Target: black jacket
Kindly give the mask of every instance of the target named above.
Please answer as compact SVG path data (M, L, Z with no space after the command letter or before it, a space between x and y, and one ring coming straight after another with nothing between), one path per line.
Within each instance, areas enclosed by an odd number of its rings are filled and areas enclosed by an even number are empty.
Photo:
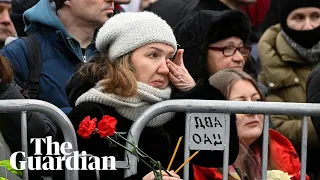
M306 102L309 103L320 103L320 85L319 87L320 80L320 65L317 65L310 74L307 80L306 87ZM311 118L314 126L319 138L320 138L320 117L318 117L312 116Z
M0 113L0 130L2 133L12 152L21 151L21 113L19 112L17 113ZM50 120L41 114L36 112L27 112L28 134L28 141L31 138L42 138L46 136L53 136L53 140L57 130L55 129ZM12 85L8 85L1 81L0 84L0 100L21 99L25 99L16 88ZM28 148L31 152L34 147L32 146Z
M306 102L309 103L320 103L320 85L319 87L320 79L320 64L318 64L312 71L309 75L306 85ZM320 169L318 159L313 157L317 156L318 152L318 151L308 148L308 156L307 165L308 163L307 173L311 179L320 179ZM319 138L320 138L320 117L318 116L311 116L311 119L316 131Z
M80 123L86 116L90 115L91 118L97 118L98 121L100 121L103 115L109 115L116 118L117 122L116 131L119 132L128 132L133 122L130 120L118 114L112 107L95 103L87 102L81 104L77 106L70 112L69 117L77 132ZM161 162L164 167L167 167L169 159L169 154L170 142L169 135L164 132L163 128L159 127L152 128L148 127L143 130L140 138L138 146L151 157L156 160ZM124 160L124 149L114 144L110 144L107 140L100 138L98 134L90 136L90 139L83 139L77 133L78 145L80 152L85 150L88 154L92 154L99 157L106 156L115 156L116 160ZM123 179L123 169L119 169L115 171L100 171L100 179L115 179L119 180ZM138 173L135 177L131 177L131 179L142 179L142 177L151 171L142 162L138 162ZM95 179L95 171L79 171L80 179ZM125 145L125 141L118 141ZM124 137L128 137L125 133Z
M27 132L28 138L27 136L28 142L28 155L32 157L35 152L35 147L34 143L31 144L29 143L31 138L43 138L47 136L53 136L54 140L56 135L57 130L51 121L43 115L39 113L35 112L27 112L27 126L28 130ZM21 144L21 112L15 113L0 113L0 130L12 153L18 151L22 151ZM0 100L20 99L24 99L24 98L17 89L13 85L9 85L2 81L0 81ZM41 175L44 175L48 173L36 171L29 171L29 179L39 179ZM45 151L45 147L41 149ZM18 155L18 160L21 159Z
M162 127L154 128L145 128L141 136L139 143L139 147L146 152L152 157L157 160L161 160L161 163L166 167L169 159L172 154L178 139L180 136L184 136L185 124L185 113L177 113L173 119ZM69 117L77 131L80 122L86 115L91 115L91 118L97 117L99 119L104 113L116 117L118 120L117 131L127 132L132 124L132 121L120 116L112 107L94 103L82 103L74 108ZM197 99L220 100L226 100L218 90L211 86L210 86L208 81L200 82L192 90L185 92L179 92L174 90L172 94L172 99ZM95 85L91 80L82 80L78 73L75 73L68 83L66 88L71 106L74 106L76 99L85 92ZM212 167L222 167L223 157L223 151L202 151L190 162L201 166ZM102 140L96 137L92 137L93 141L84 140L78 137L79 149L81 150L85 149L95 155L105 155L110 152L105 148L96 148L99 147L108 147L106 140ZM229 164L233 163L237 157L239 145L235 121L235 116L231 115L230 133L230 153ZM171 169L177 169L184 161L183 153L184 155L184 144L182 140L180 147ZM117 177L117 179L122 179L124 171L120 170L117 172L101 172L106 173L101 176L110 176ZM145 166L140 164L138 170L138 176L132 178L140 178L149 171ZM122 159L123 149L117 149L109 150L117 155L118 159ZM94 172L84 172L93 177L94 177ZM183 170L178 173L182 177ZM193 175L191 167L190 175ZM82 177L81 173L85 173L80 171L80 177ZM102 144L106 144L106 146L101 146Z

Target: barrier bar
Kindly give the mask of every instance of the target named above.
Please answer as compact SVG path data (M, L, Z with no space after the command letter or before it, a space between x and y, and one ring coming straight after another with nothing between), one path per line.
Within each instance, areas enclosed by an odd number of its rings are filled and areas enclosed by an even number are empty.
M39 100L23 99L17 99L13 100L1 100L0 103L0 113L15 113L25 111L34 112L38 112L43 114L47 116L50 120L54 120L59 126L63 133L66 142L70 142L73 146L70 150L70 152L77 151L78 151L78 148L76 134L73 126L69 119L60 109L53 105L47 102ZM65 170L65 179L68 180L76 180L79 178L77 170L69 171L71 170ZM25 141L21 143L28 143Z
M185 122L185 127L184 144L184 160L186 161L190 156L189 144L190 140L190 118L189 120L187 115L186 117ZM183 175L183 179L189 179L189 172L188 174L189 167L189 163L185 165L183 169L184 170Z
M252 114L266 114L285 115L287 114L301 116L307 115L312 116L320 116L320 104L306 103L298 103L260 102L238 101L228 101L206 100L193 100L186 99L182 100L170 100L161 102L154 105L150 107L135 121L131 127L129 133L133 135L128 137L129 141L133 142L138 145L141 133L143 129L150 120L160 114L167 112L175 112L214 113L224 113L231 114L229 113ZM137 173L137 161L135 157L127 152L125 152L130 164L130 168L125 170L125 177L128 177ZM305 171L301 171L301 176L305 177ZM302 164L306 163L305 159L302 159ZM126 146L130 149L130 146L127 142Z
M306 178L306 169L307 153L307 147L308 131L308 116L304 116L303 118L302 129L302 133L301 156L301 169L300 178L301 180L305 180Z
M27 113L26 111L22 111L21 114L21 139L22 151L26 152L25 153L25 157L22 157L22 160L27 161L28 153L28 149L27 132ZM28 163L26 163L25 166L26 167L23 171L23 178L24 180L28 180Z
M268 149L269 139L269 121L270 117L268 114L264 116L263 131L263 141L262 158L262 180L266 180L267 175L268 157L268 153L269 147Z

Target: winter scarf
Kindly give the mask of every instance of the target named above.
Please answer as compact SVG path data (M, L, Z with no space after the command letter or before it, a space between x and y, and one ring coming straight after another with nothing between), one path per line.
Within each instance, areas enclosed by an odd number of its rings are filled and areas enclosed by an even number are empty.
M137 94L132 97L122 97L114 94L108 93L104 93L101 84L103 84L103 80L98 82L96 86L85 93L78 98L76 102L76 106L84 102L92 102L101 104L113 107L120 115L133 121L136 121L139 116L148 108L152 105L159 102L169 99L171 94L171 89L172 88L168 87L162 90L155 88L143 83L138 82L138 87ZM147 126L151 127L155 127L160 126L166 123L172 119L175 113L170 112L159 115L151 120L147 125Z
M305 60L312 64L317 64L320 60L320 42L319 42L312 47L313 48L308 49L303 47L295 42L283 31L282 30L282 34L284 38L289 45L291 47Z

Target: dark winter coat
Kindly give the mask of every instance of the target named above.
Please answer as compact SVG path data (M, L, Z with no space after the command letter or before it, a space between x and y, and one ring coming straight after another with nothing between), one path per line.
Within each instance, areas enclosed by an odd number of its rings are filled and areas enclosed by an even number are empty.
M21 144L21 112L15 113L0 113L0 131L2 134L4 139L8 145L12 153L18 151L22 151ZM34 143L32 144L29 143L31 138L43 138L47 136L53 136L54 140L57 132L57 131L52 121L47 118L39 113L35 112L27 112L28 144L29 144L28 149L28 155L31 156L35 153L35 148ZM21 99L25 99L20 93L13 85L9 85L1 81L0 84L0 100ZM33 171L29 171L29 179L39 179L40 175L44 175L43 172ZM19 160L22 157L18 157Z
M318 84L315 79L311 81L312 76L317 77L310 74L315 65L313 65L303 60L291 46L286 41L282 36L280 24L277 25L271 26L263 35L259 43L259 51L262 67L262 71L259 77L260 82L267 86L269 91L269 96L267 97L267 101L274 102L296 102L300 103L311 102L315 102L316 93ZM281 133L291 141L299 154L301 153L302 123L303 118L301 116L283 115L270 115L275 129ZM316 157L320 149L320 142L315 129L316 124L312 124L311 118L308 118L308 147L307 172L312 171L318 173L320 168L319 164ZM313 82L306 86L306 84L309 75L309 82ZM308 101L306 98L306 94L309 99Z
M312 71L308 77L306 85L306 102L309 103L320 103L320 85L319 87L320 79L320 65L318 64ZM320 117L318 117L312 116L311 119L316 131L319 138L320 138Z
M116 132L128 132L133 122L130 120L118 114L112 107L95 103L87 102L81 104L77 106L70 112L69 117L76 130L79 128L79 124L86 116L90 115L91 118L97 118L99 122L103 115L107 115L117 118ZM169 136L160 126L155 128L145 128L141 135L138 146L151 157L156 160L161 162L164 167L167 167L169 158L168 150L170 146L170 141ZM124 160L124 149L114 144L110 145L110 144L107 140L100 138L98 134L90 137L90 139L84 139L77 135L79 151L85 150L88 154L92 154L99 157L106 156L115 156L116 160ZM123 169L118 169L115 171L100 171L100 177L103 179L116 179L118 180L123 179ZM141 162L138 162L138 175L133 179L142 179L142 177L151 171L151 170ZM95 171L80 171L80 179L95 179ZM124 145L125 145L125 142L119 141ZM128 137L125 133L124 137Z
M139 147L156 160L160 160L164 167L167 167L167 163L174 150L176 143L179 137L184 135L185 125L185 113L177 113L173 119L162 127L152 128L146 127L142 133L139 143ZM74 108L69 117L76 129L79 127L79 123L89 114L92 118L97 117L98 121L102 115L110 115L118 118L117 131L128 132L131 125L132 125L132 121L120 116L112 107L94 103L82 103ZM182 93L174 91L172 97L175 99L195 99L226 100L221 93L210 85L209 85L208 81L203 83L198 83L192 90ZM92 137L92 141L86 141L78 137L79 149L81 150L85 149L95 155L106 156L109 152L117 155L119 160L122 160L124 152L122 148L111 149L106 141L96 137ZM92 87L94 83L92 82L82 80L76 73L71 79L66 88L71 106L73 106L77 98ZM202 151L190 162L207 167L221 167L223 160L223 151ZM229 164L232 164L235 160L238 154L239 144L234 116L232 115L230 129L230 151ZM183 155L184 149L184 143L182 142L179 150L171 169L177 169L184 161ZM115 179L123 179L123 171L120 170L116 172L103 172L102 177L107 176L117 177ZM140 178L150 171L144 165L140 163L138 169L138 175L132 178ZM94 172L84 172L92 177L94 177ZM207 157L215 157L215 160L208 159ZM182 178L182 169L179 173ZM189 175L193 175L192 170Z
M306 84L306 102L309 103L320 103L320 85L319 87L320 79L320 64L318 64L312 71L309 75ZM307 171L311 179L316 179L316 178L320 179L320 167L317 158L313 158L318 155L316 154L320 151L314 150L314 156L310 157L307 162L312 165L308 167L312 170ZM320 140L320 117L318 116L311 116L311 121L318 137ZM308 152L308 157L311 155ZM309 146L308 145L308 150L310 150Z

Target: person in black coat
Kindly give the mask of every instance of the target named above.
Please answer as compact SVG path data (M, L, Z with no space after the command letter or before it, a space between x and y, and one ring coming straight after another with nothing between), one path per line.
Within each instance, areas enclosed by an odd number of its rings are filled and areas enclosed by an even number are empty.
M225 99L222 94L210 85L196 84L184 67L182 57L183 50L179 50L173 64L171 60L177 50L176 40L170 26L159 17L149 12L142 12L138 13L122 13L114 16L100 29L96 39L97 48L103 55L81 66L70 80L66 88L70 104L75 107L68 116L77 130L81 121L87 116L100 120L102 116L109 115L117 118L116 132L128 132L132 124L144 110L153 104L172 98L217 99ZM158 116L149 122L142 133L138 146L154 159L160 161L163 167L167 167L169 158L176 142L174 138L184 135L184 113L166 113ZM96 156L115 156L117 160L123 160L124 150L120 147L111 145L105 140L96 135L92 135L88 140L78 136L79 151L84 150ZM192 163L198 163L203 166L216 167L222 167L223 151L201 151L194 159ZM232 116L231 125L230 165L236 159L238 152L238 139L235 124L234 116ZM101 178L118 179L123 179L123 170L115 171L100 171ZM138 166L138 174L129 178L133 179L141 179L151 170L139 161ZM80 178L94 178L95 173L88 171L80 171ZM164 127L168 122L173 122L179 126ZM177 157L175 163L181 165L184 160ZM169 81L177 88L171 92ZM124 31L120 31L125 27L131 27ZM179 130L172 132L172 127ZM179 154L183 155L183 151L179 150ZM201 97L204 93L208 97ZM214 160L207 159L214 156ZM176 168L174 164L172 169Z
M312 71L309 75L307 80L306 87L306 102L309 103L320 103L320 89L319 85L320 81L320 65L318 64ZM316 166L315 165L311 167L313 168L307 172L311 179L315 179L320 178L320 169ZM316 131L318 138L320 138L320 117L318 116L311 116L311 119Z
M57 132L53 122L43 115L39 113L35 112L27 112L27 130L28 155L32 157L35 152L35 143L30 144L30 138L43 138L47 136L51 136L55 139ZM15 113L0 113L0 131L9 147L11 152L22 151L21 142L21 112ZM2 56L0 56L0 100L23 99L24 98L19 91L15 86L13 80L13 72L7 60ZM48 172L38 171L33 171L29 170L29 179L40 179L40 176L49 176L52 174ZM18 155L17 160L19 161L22 157ZM45 148L45 147L41 149L45 152Z
M246 68L251 49L250 46L245 46L251 32L250 21L247 15L238 10L228 10L220 12L218 11L202 10L190 18L178 29L177 36L178 43L184 51L184 63L193 78L197 80L207 80L211 75L220 70L227 68L235 68L244 69L249 72L250 75L254 75L248 70Z
M320 88L319 84L320 80L320 64L318 64L313 70L308 77L306 85L306 102L309 103L320 103ZM316 131L319 138L320 138L320 117L318 117L312 116L311 118Z

